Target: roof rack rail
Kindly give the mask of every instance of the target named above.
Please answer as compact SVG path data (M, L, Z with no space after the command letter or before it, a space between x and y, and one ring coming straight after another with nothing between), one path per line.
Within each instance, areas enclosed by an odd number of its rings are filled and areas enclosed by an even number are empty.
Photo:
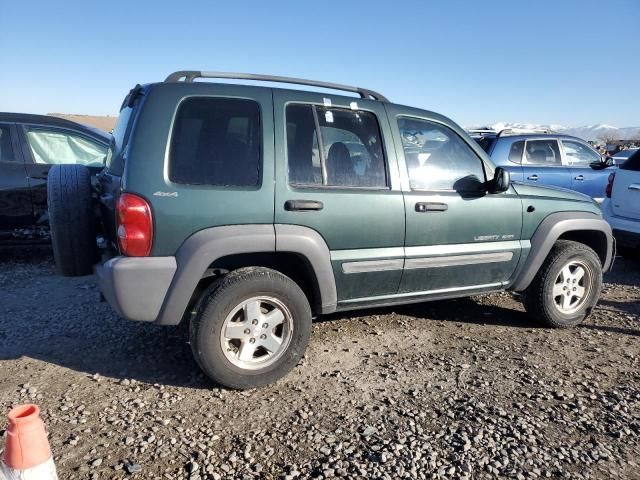
M513 128L506 128L498 131L497 137L500 137L508 135L516 135L537 134L555 134L559 132L549 129L535 129Z
M489 128L481 128L477 129L468 129L466 130L468 134L472 136L474 135L478 136L487 135L493 135L498 133L497 131Z
M169 75L164 82L192 82L197 78L220 78L242 80L249 80L304 85L351 92L359 94L362 99L372 99L385 102L389 100L381 94L372 90L363 88L326 82L287 77L256 74L225 72L185 70L183 71L177 71Z

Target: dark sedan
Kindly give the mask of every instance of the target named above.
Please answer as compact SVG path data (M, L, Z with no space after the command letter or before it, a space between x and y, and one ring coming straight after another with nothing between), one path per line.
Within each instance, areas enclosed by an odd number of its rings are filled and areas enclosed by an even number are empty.
M111 135L93 128L63 119L49 116L14 113L0 113L0 243L9 243L38 240L48 240L47 194L46 189L48 172L53 164L80 164L88 166L93 173L100 171L103 167L111 139Z

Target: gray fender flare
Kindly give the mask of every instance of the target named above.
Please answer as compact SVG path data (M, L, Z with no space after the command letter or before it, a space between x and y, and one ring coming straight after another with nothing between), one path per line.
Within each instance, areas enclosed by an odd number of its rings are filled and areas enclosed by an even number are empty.
M331 263L330 251L323 237L316 231L310 228L296 225L275 224L276 238L276 252L290 252L298 254L306 258L314 272L321 303L321 310L322 314L332 313L336 310L337 302L337 293L335 279Z
M334 312L337 301L336 290L328 247L320 235L313 230L304 227L266 224L267 225L242 225L214 227L202 230L194 234L185 241L178 250L176 257L177 268L155 323L165 325L175 325L181 321L197 286L211 264L219 258L230 255L248 253L274 252L279 251L296 253L306 258L315 273L321 297L322 313ZM278 240L279 249L275 248L278 231L281 236Z
M549 215L541 222L531 239L531 247L530 252L522 268L509 290L522 291L528 287L556 242L561 235L570 232L592 232L592 234L603 234L606 239L606 252L596 252L602 260L603 271L607 271L611 266L614 242L611 228L607 222L598 215L586 212L557 212Z

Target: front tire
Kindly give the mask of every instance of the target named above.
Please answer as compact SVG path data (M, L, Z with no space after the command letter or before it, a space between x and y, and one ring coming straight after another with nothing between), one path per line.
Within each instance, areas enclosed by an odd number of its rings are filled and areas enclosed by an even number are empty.
M295 282L277 271L260 267L249 267L236 270L217 280L207 292L190 327L190 341L193 354L198 364L210 378L221 385L236 389L249 389L269 384L286 375L299 361L305 352L311 332L311 310L305 294Z
M592 249L581 243L571 241L559 240L554 246L529 287L523 293L523 303L528 313L535 319L550 327L557 328L569 328L580 324L589 314L599 299L602 287L602 269L599 257Z

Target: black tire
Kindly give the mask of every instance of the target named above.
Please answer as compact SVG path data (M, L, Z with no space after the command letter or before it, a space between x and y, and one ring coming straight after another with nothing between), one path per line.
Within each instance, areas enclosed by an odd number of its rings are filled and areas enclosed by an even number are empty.
M218 280L207 290L195 316L191 321L189 332L191 348L196 361L205 374L220 385L235 389L249 389L272 383L284 376L295 367L304 354L310 337L312 318L310 306L305 294L295 282L277 271L260 267L248 267L233 271ZM257 297L269 297L281 303L290 315L291 323L291 331L288 342L271 364L253 369L243 368L233 363L226 355L235 355L223 352L223 329L226 320L242 303Z
M58 273L65 276L79 276L91 274L98 255L98 251L96 243L94 217L92 205L91 175L87 167L80 165L55 165L49 171L47 183L47 198L53 253Z
M525 308L531 317L547 326L555 328L568 328L578 325L589 315L599 299L602 288L602 267L599 257L591 248L581 243L571 241L559 240L554 246L530 285L523 293L522 300ZM554 298L553 290L558 284L560 289L564 289L564 282L556 283L559 278L564 267L577 261L586 271L583 278L585 294L582 300L576 300L575 310L565 314L555 301L563 298L564 293ZM570 283L571 287L567 287L569 297L574 298L570 290L575 287ZM581 288L579 283L576 288Z

